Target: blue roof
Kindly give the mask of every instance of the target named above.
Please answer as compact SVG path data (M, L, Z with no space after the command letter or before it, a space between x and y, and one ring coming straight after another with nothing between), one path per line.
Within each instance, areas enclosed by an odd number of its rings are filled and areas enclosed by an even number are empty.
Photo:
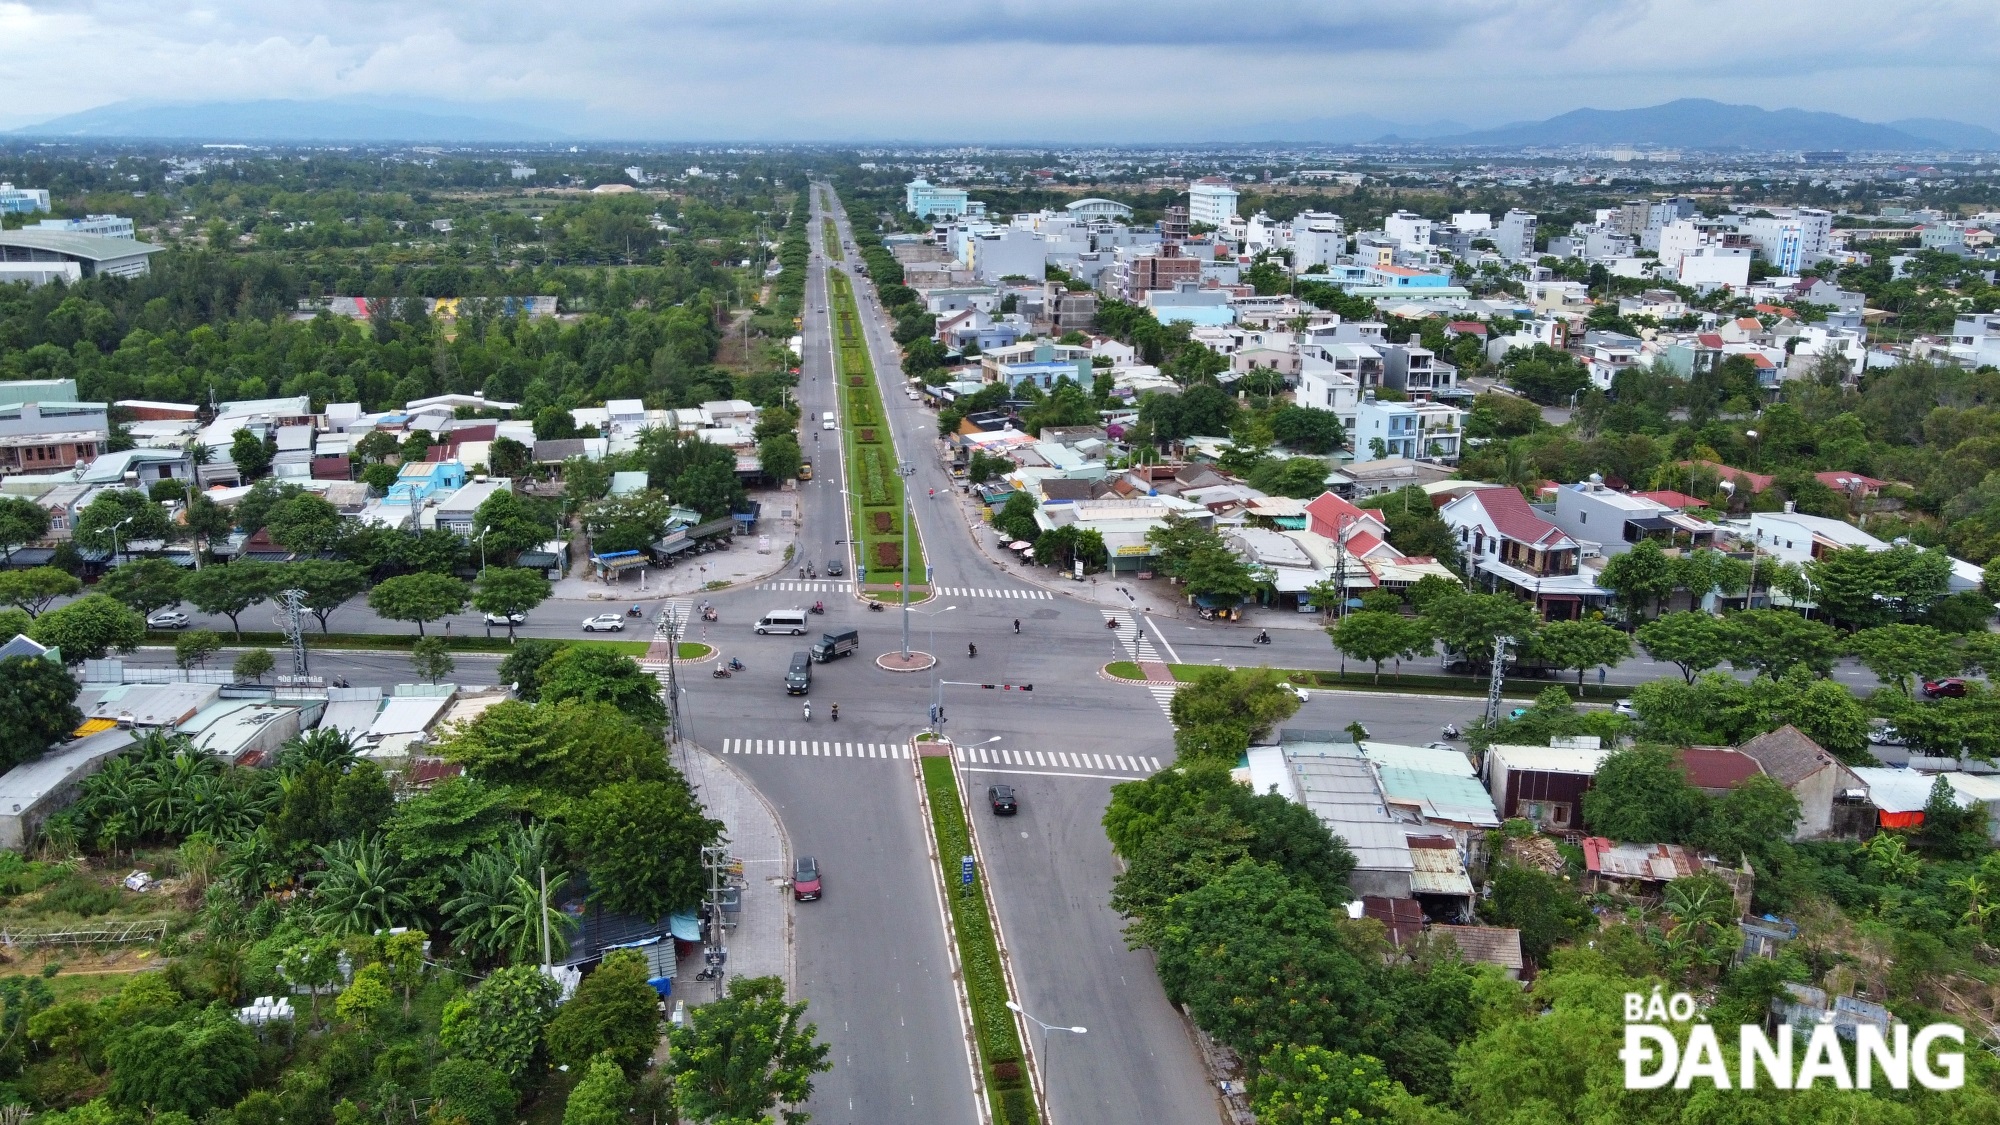
M1236 310L1227 306L1167 306L1153 309L1155 319L1164 324L1184 322L1203 327L1219 327L1234 323Z

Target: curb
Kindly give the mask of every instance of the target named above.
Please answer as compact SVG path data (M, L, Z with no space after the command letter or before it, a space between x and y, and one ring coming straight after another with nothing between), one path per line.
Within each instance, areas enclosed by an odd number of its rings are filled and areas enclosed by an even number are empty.
M781 848L783 869L789 870L792 863L792 845L782 819L766 796L724 757L696 743L690 743L693 747L713 760L721 768L734 776L741 785L751 793L776 825ZM793 990L797 979L796 958L795 910L790 895L784 897L784 938L786 953L786 993L789 998L796 998Z

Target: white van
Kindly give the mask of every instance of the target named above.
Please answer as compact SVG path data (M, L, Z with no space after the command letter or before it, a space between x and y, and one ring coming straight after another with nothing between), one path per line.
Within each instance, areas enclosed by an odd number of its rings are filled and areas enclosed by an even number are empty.
M835 416L833 412L827 411L822 414L822 419L823 429L828 430L832 430L836 428Z
M755 628L756 635L778 634L803 635L807 630L807 612L801 609L771 610L759 620Z

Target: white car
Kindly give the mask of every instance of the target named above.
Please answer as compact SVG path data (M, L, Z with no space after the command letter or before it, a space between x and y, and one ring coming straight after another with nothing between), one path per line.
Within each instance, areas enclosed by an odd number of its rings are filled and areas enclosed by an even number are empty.
M505 614L485 613L483 617L484 623L489 626L517 626L525 623L526 618L524 613Z
M1875 745L1904 746L1908 744L1905 737L1901 735L1893 725L1886 725L1881 727L1871 728L1866 737L1868 742Z
M622 632L624 628L624 617L616 613L599 614L582 622L582 631L591 632L603 630L618 632Z
M191 623L190 618L182 611L170 609L162 609L147 615L146 626L150 629L184 629L189 627Z
M1310 697L1307 690L1296 686L1288 682L1284 682L1277 685L1282 689L1296 695L1301 702L1308 702Z
M1617 714L1629 718L1639 718L1636 710L1629 699L1620 699L1614 703L1613 711Z

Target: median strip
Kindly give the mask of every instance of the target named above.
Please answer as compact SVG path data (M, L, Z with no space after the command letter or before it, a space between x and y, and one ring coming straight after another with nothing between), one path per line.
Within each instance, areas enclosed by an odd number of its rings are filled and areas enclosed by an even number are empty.
M850 503L860 565L866 568L869 584L887 586L902 580L906 509L903 477L897 472L898 459L863 332L861 318L849 277L838 271L828 271L827 280L832 314L837 383L845 405L843 438ZM920 536L913 526L908 537L908 568L912 586L925 586L928 578Z
M1032 1125L1039 1122L1016 1020L1005 1004L1010 999L995 928L976 863L969 883L962 875L964 858L975 854L952 758L946 755L919 758L942 886L950 914L964 988L971 1007L974 1039L992 1120L999 1125Z
M1289 681L1303 687L1352 692L1407 694L1418 692L1484 697L1488 689L1487 678L1422 674L1393 674L1377 683L1371 672L1304 669L1278 669ZM1629 696L1631 688L1626 685L1587 685L1580 690L1574 683L1519 676L1509 676L1503 693L1510 698L1531 699L1549 686L1559 687L1581 701L1609 701ZM1268 665L1243 666L1223 664L1155 664L1168 670L1176 683L1192 682L1204 669L1217 668L1231 671ZM1145 670L1135 661L1115 661L1104 665L1103 673L1115 679L1137 683L1150 682Z

